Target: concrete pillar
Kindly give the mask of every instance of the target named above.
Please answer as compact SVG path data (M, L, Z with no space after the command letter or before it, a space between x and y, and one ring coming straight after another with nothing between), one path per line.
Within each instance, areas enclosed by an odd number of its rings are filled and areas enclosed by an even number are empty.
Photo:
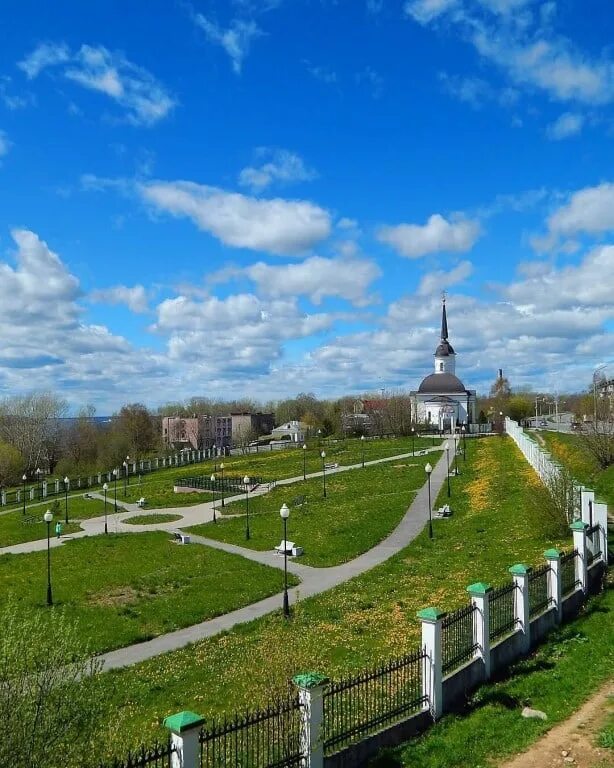
M0 503L3 507L7 504L7 500L6 491L2 490L0 494Z
M422 646L425 650L427 658L423 678L423 695L427 698L432 716L436 720L443 715L442 656L441 638L442 634L442 621L447 613L432 607L418 611L417 616L422 622Z
M295 676L292 682L297 686L301 705L301 717L302 723L300 740L301 752L301 768L323 768L324 764L323 731L323 718L324 714L323 703L324 692L329 679L325 676L317 673L308 673Z
M17 490L16 493L16 503L19 503L21 500L21 490Z
M489 630L490 622L489 617L490 593L493 589L489 585L482 583L476 583L466 587L472 602L476 609L475 631L476 635L473 640L477 645L477 655L482 658L484 669L485 679L489 679L491 671L490 650L490 639Z
M99 472L97 475L97 483L100 485L102 485L102 473Z
M583 592L586 593L588 588L587 565L587 559L588 553L586 531L589 525L582 521L576 521L570 525L573 535L573 544L574 548L578 553L576 560L576 579Z
M29 490L30 500L33 501L35 496L35 491L34 487L31 487Z
M555 613L557 623L561 623L562 619L562 593L560 563L560 551L556 549L550 549L544 552L544 556L548 562L550 568L548 586L549 594Z
M530 616L529 593L529 578L532 568L523 564L517 564L508 569L516 586L516 621L522 635L521 651L524 653L529 653L531 640L530 635Z
M80 488L81 488L81 480L80 476L77 480L77 487Z
M594 521L594 512L593 505L595 501L595 495L594 491L583 487L580 494L581 510L581 520L589 525L592 525Z
M48 494L48 484L46 480L42 480L42 496L43 498L47 498Z
M159 469L160 462L160 458L158 457L156 457L155 460L155 468L156 470Z
M60 483L59 479L56 479L55 482L55 493L56 495L59 494L60 488Z
M607 531L608 519L607 521L608 506L606 503L599 501L595 501L593 505L594 524L598 524L600 527L600 541L601 559L604 563L608 564L608 544Z
M176 750L171 756L170 768L200 768L200 755L199 734L200 730L206 719L190 711L184 711L164 718L163 725L171 731L171 742Z

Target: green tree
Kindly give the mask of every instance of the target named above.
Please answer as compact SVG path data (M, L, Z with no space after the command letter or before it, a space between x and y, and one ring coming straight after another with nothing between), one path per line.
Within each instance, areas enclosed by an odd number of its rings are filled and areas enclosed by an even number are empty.
M8 443L0 442L0 486L14 485L20 482L21 475L23 471L23 458L20 452L14 447Z
M510 418L518 422L531 416L534 412L534 402L530 397L521 394L517 394L510 397L507 403L507 412Z

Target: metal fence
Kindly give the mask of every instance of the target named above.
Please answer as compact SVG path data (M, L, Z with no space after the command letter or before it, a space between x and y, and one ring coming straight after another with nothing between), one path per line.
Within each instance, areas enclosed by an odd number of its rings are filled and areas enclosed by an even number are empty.
M548 608L552 603L552 598L549 591L549 581L550 567L547 563L531 571L529 577L528 585L529 603L529 614L531 618L540 614Z
M593 565L592 563L601 558L601 530L599 524L594 524L588 528L586 532L587 550L587 566Z
M300 766L302 753L300 740L302 715L298 695L294 695L278 702L264 709L254 711L229 719L214 720L200 731L199 735L201 768L291 768Z
M135 752L128 753L127 759L123 760L116 759L111 763L101 764L99 768L170 768L172 754L176 752L176 747L169 742L165 744L157 744L150 748L142 747Z
M561 580L561 594L564 597L574 592L580 583L577 577L576 561L578 557L578 552L574 549L573 551L562 554L560 558Z
M213 482L210 475L199 476L178 478L174 482L174 486L189 488L214 491L218 492L225 491L234 491L245 492L246 486L243 481L245 476L235 477L237 476L216 476ZM250 491L254 487L263 483L264 479L260 477L250 477L249 487Z
M476 608L472 603L445 616L442 622L442 670L444 675L473 658L475 651L478 646L476 640Z
M382 666L359 675L331 684L324 695L323 743L325 754L333 754L349 744L363 740L368 735L405 719L411 714L422 709L427 700L423 693L422 685L426 656L422 649L413 653L391 661Z
M489 637L491 642L500 638L514 631L517 625L516 610L516 602L517 588L516 583L512 582L494 589L489 594Z

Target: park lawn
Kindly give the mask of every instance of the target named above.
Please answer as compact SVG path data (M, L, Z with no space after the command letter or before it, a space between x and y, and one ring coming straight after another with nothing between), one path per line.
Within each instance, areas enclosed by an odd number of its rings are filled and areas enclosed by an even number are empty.
M288 679L298 672L320 671L335 679L367 669L418 647L421 629L415 611L434 604L449 611L467 602L466 586L480 580L496 584L509 581L508 567L517 562L541 564L544 549L569 542L549 539L547 523L535 514L531 501L538 480L510 438L490 438L467 441L467 463L460 460L462 475L452 478L452 518L434 521L434 540L429 540L426 529L411 544L383 564L324 593L298 602L289 623L277 612L191 646L124 670L113 672L106 677L115 708L126 714L113 730L109 754L122 754L127 746L161 737L160 720L174 711L190 709L210 716L250 706L261 706L286 687Z
M103 651L128 645L218 616L281 591L284 585L281 572L234 555L199 545L181 546L174 544L166 533L158 532L137 533L90 537L75 540L51 552L54 610L62 609L78 622L79 629L94 651ZM46 551L25 554L0 556L0 605L13 596L24 611L46 611Z
M48 503L27 508L25 517L20 508L0 514L0 548L22 543L46 538L47 532L46 525L43 520L43 515L48 508L54 510L54 499L48 499ZM68 503L69 525L64 524L65 516L64 499L59 500L51 527L51 534L54 535L55 522L59 521L63 523L62 534L67 534L82 530L77 521L104 515L104 502L96 499L86 499L81 496L69 497ZM112 504L108 506L109 515L112 511Z
M249 504L250 539L246 540L245 498L227 505L217 523L212 522L192 527L186 530L206 537L259 550L272 550L283 538L283 526L278 512L284 502L291 506L288 522L288 539L305 548L299 562L318 567L330 566L351 560L374 546L391 532L400 521L425 479L423 456L393 462L367 466L338 473L328 473L326 477L327 498L323 498L323 476L288 485L279 485L266 495L250 497ZM432 462L439 457L436 453L430 454ZM304 504L299 502L301 495L305 500Z
M182 519L181 515L161 513L152 513L150 514L143 514L123 519L122 522L125 523L137 525L146 525L173 522Z

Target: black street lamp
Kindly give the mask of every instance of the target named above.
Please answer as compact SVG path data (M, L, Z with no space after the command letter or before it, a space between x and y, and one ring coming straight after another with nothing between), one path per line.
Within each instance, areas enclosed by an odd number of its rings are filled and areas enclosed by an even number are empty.
M112 473L114 477L114 512L116 515L118 511L117 504L117 480L119 473L119 472L118 468L115 468Z
M41 476L41 472L40 468L37 468L35 472L37 478L38 488L38 495L39 501L42 500L42 487Z
M246 531L245 536L246 540L250 540L249 517L249 489L250 479L247 475L243 478L243 482L245 486L246 512Z
M224 463L220 463L221 481L221 505L223 509L225 507L224 488Z
M433 537L431 502L431 474L433 469L430 463L427 463L425 467L425 471L427 475L428 483L428 498L429 520L429 538L432 539Z
M287 540L287 521L290 513L287 504L284 503L280 510L280 515L283 521L284 553L284 583L283 606L283 614L285 618L289 618L290 616L288 593L287 574L287 553L288 549Z
M362 468L366 467L365 466L365 455L364 451L365 437L364 435L361 435L360 441L361 440L362 460Z
M105 482L102 487L104 494L104 516L105 520L104 525L104 533L108 535L107 514L107 500L108 484Z
M50 548L50 526L53 519L53 513L48 509L44 515L44 520L47 525L47 601L47 605L49 606L53 605L51 583L51 571Z
M66 475L63 480L64 485L65 497L65 523L67 526L69 522L68 513L68 497L69 479Z
M466 461L466 425L464 422L461 428L462 432L463 446L463 457L465 463Z
M303 479L306 480L306 459L307 445L303 443L302 449L303 447Z
M450 441L448 440L445 445L446 454L447 472L447 495L449 499L451 497L450 480L450 464L449 459L450 445Z
M325 451L321 451L322 466L323 486L323 496L325 499L327 495L326 491L326 487L325 460L326 455Z
M218 472L217 471L217 453L216 444L213 444L212 448L213 452L214 462L214 473Z
M216 500L215 491L215 486L216 478L215 474L212 474L210 478L212 484L213 498L213 522L215 525L217 521L216 518L216 509L215 504Z
M415 428L413 427L411 428L412 446L412 457L416 456L415 455Z
M123 463L124 471L124 499L127 495L127 489L128 467L128 462L126 459ZM128 456L127 459L129 458Z
M318 445L322 444L321 443L321 436L322 432L320 428L319 427L317 431L318 441Z
M22 477L23 485L23 507L22 514L25 515L26 509L26 483L27 477L25 473L24 473Z

